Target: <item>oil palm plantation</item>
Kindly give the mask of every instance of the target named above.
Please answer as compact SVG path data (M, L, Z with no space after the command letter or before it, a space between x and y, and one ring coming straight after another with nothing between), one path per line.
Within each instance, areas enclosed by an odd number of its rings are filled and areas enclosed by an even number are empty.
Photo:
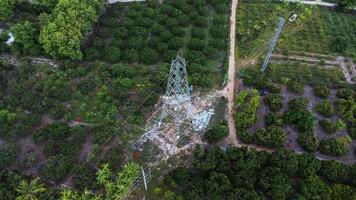
M38 178L35 179L28 182L26 180L22 180L16 190L19 194L19 196L15 199L18 200L38 200L39 198L38 199L39 194L44 192L47 190L44 188L44 184L40 183Z

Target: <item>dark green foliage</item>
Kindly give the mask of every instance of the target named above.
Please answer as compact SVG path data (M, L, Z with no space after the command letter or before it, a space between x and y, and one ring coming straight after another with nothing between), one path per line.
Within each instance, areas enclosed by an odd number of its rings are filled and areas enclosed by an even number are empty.
M73 179L75 186L81 190L83 190L89 188L96 188L96 184L95 180L96 176L96 171L94 167L89 164L82 164L78 166L77 166L75 170L77 171L76 176L73 177Z
M73 166L72 160L62 155L58 155L50 158L41 170L41 174L46 178L52 180L56 182L59 182L63 180L72 168Z
M337 182L342 183L353 179L349 179L352 177L348 177L349 169L349 167L348 166L338 162L336 161L330 160L328 161L321 161L322 167L321 165L320 171L320 175L327 180L333 182Z
M302 94L304 91L304 87L303 82L296 80L292 79L294 80L290 80L287 82L287 86L288 90L290 90L292 92Z
M255 123L257 119L257 114L256 116L257 109L260 103L260 98L259 94L257 90L251 90L249 91L243 91L236 97L235 98L235 108L234 118L236 123L236 127L240 129L240 128L245 129L250 127Z
M349 170L347 165L339 163L335 166L326 166L324 161L321 162L312 155L304 154L298 155L293 152L286 150L279 150L271 154L264 152L249 151L245 148L233 148L229 149L225 152L219 149L205 150L200 147L196 147L192 168L186 166L177 168L166 175L164 183L169 189L177 194L181 194L184 199L232 199L251 200L274 199L282 200L297 199L316 199L331 200L336 194L340 195L340 190L352 195L353 194L346 185L341 189L334 188L336 184L348 184L344 177L348 178Z
M344 129L346 127L345 123L341 120L339 120L335 122L329 121L331 120L324 120L326 119L319 121L319 123L322 128L326 133L331 134L336 132L337 131Z
M314 88L314 92L315 96L325 99L329 97L328 96L330 95L330 89L328 87L324 86L317 86Z
M110 138L107 138L113 134L112 132L113 130L108 126L97 126L93 128L92 132L94 135L95 143L99 144L99 145L103 144Z
M328 197L329 189L328 185L321 180L320 177L319 177L315 175L312 175L308 177L301 183L300 191L302 196L306 199L329 199Z
M354 126L349 126L347 129L349 135L352 139L356 139L356 125L352 125Z
M209 143L212 143L220 140L228 135L228 131L227 122L225 121L223 121L218 124L214 126L205 133L205 137Z
M282 96L278 94L270 94L266 96L264 100L265 100L266 104L269 106L270 110L275 112L279 111L280 107L281 109L282 103Z
M266 89L265 87L270 84L272 84L272 82L266 76L266 75L256 68L254 68L250 67L241 72L241 77L243 78L244 84L251 86L253 86L257 89Z
M19 148L14 144L8 144L4 146L3 146L0 151L0 169L2 170L10 166L16 159L19 152Z
M4 21L12 15L16 4L17 4L17 1L13 0L3 0L1 1L0 2L0 22Z
M254 141L254 136L253 134L246 131L244 131L240 130L242 131L237 131L237 132L239 139L241 139L243 142L248 143L253 143Z
M270 126L274 125L278 126L282 126L283 124L283 120L280 115L274 112L272 112L268 113L265 117L265 124L267 127Z
M115 145L110 149L108 150L100 161L101 164L107 163L112 167L114 171L118 171L123 163L125 159L125 153L120 145Z
M332 51L340 53L344 53L349 47L349 45L350 45L347 37L341 36L339 35L337 36L332 39L332 44L331 42L330 48Z
M319 102L316 106L315 108L317 112L318 112L324 116L327 117L331 117L334 113L334 109L332 103L327 100L322 100L324 101Z
M22 175L16 171L2 170L0 173L0 191L1 199L6 200L15 200L18 194L15 189L17 188L19 184L23 179Z
M327 155L340 156L345 155L349 150L350 145L352 140L349 136L341 136L341 137L325 140L321 141L320 144L319 148L320 152Z
M326 133L331 134L336 132L336 127L332 121L328 120L324 120L326 119L319 121L319 123L322 128Z
M289 109L293 109L291 110L298 109L306 109L307 106L309 102L306 98L295 98L297 99L293 99L287 104L289 105Z
M299 176L305 178L315 174L320 170L321 166L321 161L315 158L313 154L301 154L299 157Z
M231 190L233 188L228 177L225 174L212 171L209 175L209 177L205 184L206 184L207 195L209 199L217 199L221 198L224 199L228 196L228 194Z
M338 90L336 95L338 95L336 96L342 99L348 99L350 97L355 97L355 93L352 89L348 88L345 88Z
M212 71L208 69L207 69L202 65L197 63L193 63L188 66L188 73L192 75L192 76L187 77L189 78L189 83L193 85L204 87L210 87L212 84ZM204 55L199 55L202 56Z
M257 130L255 134L254 135L254 143L265 146L272 147L279 147L283 146L284 143L286 138L286 135L282 127L271 125L273 126L270 126L265 129L264 128Z
M288 150L282 149L274 152L271 156L270 161L272 166L279 168L282 172L286 174L290 177L294 176L298 171L298 159L294 154L294 153Z
M189 172L187 169L180 167L178 167L167 174L164 178L164 183L170 186L171 187L175 188L179 186L180 185L186 185L184 184L188 179L189 181L190 176Z
M13 33L15 40L14 44L10 47L15 51L21 53L29 53L33 55L37 55L39 52L40 47L39 46L37 40L39 34L38 31L31 22L27 21L25 21L17 24L11 27L10 30Z
M318 140L313 132L308 132L308 131L299 134L297 140L298 144L305 150L308 152L314 152L318 149L319 145L319 141Z
M348 97L347 99L340 99L337 101L337 105L338 113L340 114L341 118L345 120L346 122L350 122L351 124L355 124L356 122L356 99L352 97Z
M17 122L18 117L19 116L15 113L5 109L6 110L0 110L0 125L1 123L0 130L0 137L9 137L10 135L10 131L11 129L13 125L14 127L16 120Z
M312 132L314 127L314 123L315 119L313 113L309 112L306 108L308 102L309 101L303 98L297 98L299 99L294 99L289 102L289 107L287 111L283 114L283 119L284 123L290 123L295 124L298 129L303 132L310 131Z
M331 199L336 200L351 200L355 199L356 195L355 191L349 186L347 185L340 184L336 184L332 186L331 189L330 193Z
M191 36L195 38L197 38L201 40L204 40L206 37L206 30L202 28L193 28L191 32Z
M50 138L54 140L62 140L70 135L70 129L66 124L62 123L55 123L50 125L46 128L45 129L46 133L48 136Z
M33 135L33 139L36 144L40 144L48 140L49 139L49 135L46 129L40 129L36 131Z

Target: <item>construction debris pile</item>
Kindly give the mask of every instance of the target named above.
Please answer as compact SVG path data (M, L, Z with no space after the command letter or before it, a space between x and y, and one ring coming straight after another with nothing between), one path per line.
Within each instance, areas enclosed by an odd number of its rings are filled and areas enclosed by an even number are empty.
M219 100L223 95L225 90L223 91L212 91L208 94L200 95L198 92L193 95L191 93L192 91L188 84L188 81L185 60L177 55L177 58L172 61L165 95L161 97L153 116L147 121L145 132L134 145L135 148L142 151L144 142L149 142L157 147L161 151L160 158L166 160L170 157L193 147L197 144L202 144L201 134L208 126L211 117L214 113L214 109ZM183 143L182 145L178 145L178 143Z

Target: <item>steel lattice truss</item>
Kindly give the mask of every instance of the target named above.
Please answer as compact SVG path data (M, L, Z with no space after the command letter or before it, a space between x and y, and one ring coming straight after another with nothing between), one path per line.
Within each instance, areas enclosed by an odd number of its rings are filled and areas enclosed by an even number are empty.
M188 83L187 77L186 64L184 59L178 56L173 60L171 64L166 91L166 96L172 97L177 99L178 100L183 97L186 98L190 98L189 88Z
M143 143L154 138L160 134L165 135L165 131L167 131L167 123L163 119L170 118L173 123L175 127L175 131L176 139L179 138L180 126L187 118L190 113L191 105L191 99L190 90L188 84L186 65L186 63L184 59L178 56L172 61L168 78L167 86L165 95L162 98L162 106L159 110L160 114L159 121L153 120L153 124L147 126L144 134L140 138L139 140L135 142L134 147L136 149L142 149Z
M282 30L285 23L285 19L280 17L279 19L278 28L277 26L276 31L271 43L268 53L265 59L261 68L262 73L267 68L270 58L272 55L274 49L276 45L278 39L280 35Z
M163 98L163 107L160 118L160 124L165 117L170 116L172 117L177 129L177 137L179 137L179 129L180 125L187 116L190 104L191 98L188 82L186 66L185 60L178 55L172 62L171 64L165 96Z

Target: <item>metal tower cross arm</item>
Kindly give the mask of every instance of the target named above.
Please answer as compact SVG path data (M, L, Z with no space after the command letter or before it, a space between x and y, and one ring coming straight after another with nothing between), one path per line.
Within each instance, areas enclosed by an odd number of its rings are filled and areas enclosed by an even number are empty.
M276 30L275 34L273 38L267 55L265 59L261 68L261 71L264 72L268 65L269 61L277 42L282 30L285 23L285 19L280 17L279 20L278 26Z

